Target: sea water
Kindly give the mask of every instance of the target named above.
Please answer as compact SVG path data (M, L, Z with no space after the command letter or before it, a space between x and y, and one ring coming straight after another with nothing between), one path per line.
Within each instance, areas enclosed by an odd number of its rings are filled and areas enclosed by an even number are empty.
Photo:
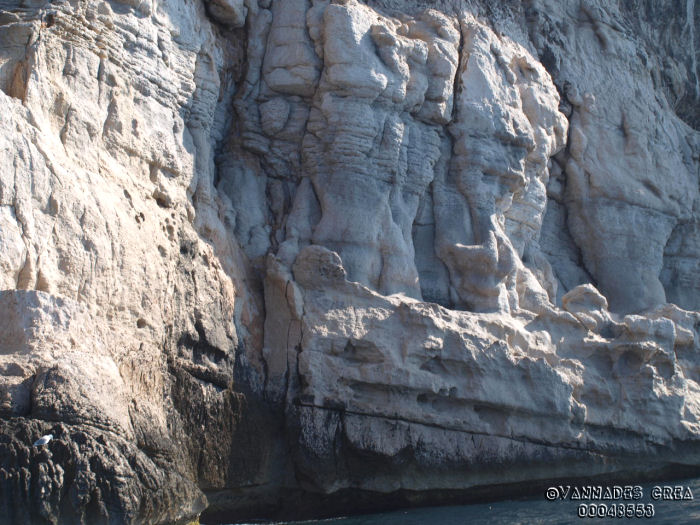
M575 485L556 484L549 493L545 492L539 497L460 506L432 507L415 508L375 514L296 522L276 522L286 525L521 525L648 522L670 524L700 524L700 478L667 482L621 485L603 485L603 494L598 493L597 486Z

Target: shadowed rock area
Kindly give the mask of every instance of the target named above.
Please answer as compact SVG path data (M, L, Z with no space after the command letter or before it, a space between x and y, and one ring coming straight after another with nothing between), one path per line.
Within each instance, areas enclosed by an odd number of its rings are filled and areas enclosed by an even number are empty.
M0 523L177 523L301 517L524 493L553 479L651 477L672 471L695 472L700 465L700 86L697 63L700 3L655 1L501 0L252 0L0 1ZM55 438L39 448L31 444L45 433Z

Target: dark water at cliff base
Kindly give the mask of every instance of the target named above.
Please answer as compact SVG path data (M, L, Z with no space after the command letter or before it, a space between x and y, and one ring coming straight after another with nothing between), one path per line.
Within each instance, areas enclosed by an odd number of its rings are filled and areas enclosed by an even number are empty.
M520 525L587 523L613 523L648 522L670 524L681 524L700 523L700 478L626 486L622 485L593 485L593 489L584 485L556 485L549 490L550 501L544 493L540 497L458 506L416 508L383 513L307 521L285 522L274 522L278 525L427 525ZM602 492L596 493L598 487L602 487Z

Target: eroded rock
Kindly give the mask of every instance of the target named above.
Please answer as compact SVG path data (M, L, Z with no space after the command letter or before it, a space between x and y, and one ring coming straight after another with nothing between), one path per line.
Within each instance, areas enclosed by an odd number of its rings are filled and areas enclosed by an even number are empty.
M0 452L0 522L159 523L189 520L206 510L212 520L302 515L367 508L382 501L441 501L441 494L472 493L492 484L530 484L556 478L658 471L675 463L699 467L700 375L698 371L698 161L696 36L699 16L694 1L678 12L657 6L542 0L507 6L489 2L358 0L208 0L204 2L54 2L0 6ZM42 450L30 445L46 432L56 437Z

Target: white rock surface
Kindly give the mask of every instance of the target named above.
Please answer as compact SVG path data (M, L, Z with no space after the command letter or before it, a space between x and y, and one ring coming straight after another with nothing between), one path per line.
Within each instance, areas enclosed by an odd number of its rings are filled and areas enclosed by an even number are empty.
M696 54L700 11L692 0L682 10L659 4L536 0L520 3L402 0L65 1L0 2L0 429L0 489L0 521L165 523L195 517L209 504L208 518L227 521L277 508L283 517L373 505L386 493L438 502L440 491L633 471L658 472L672 464L700 465L700 343L699 86ZM29 447L36 435L54 434L50 449Z
M84 2L34 3L30 6L0 4L0 184L0 410L4 420L3 434L19 441L3 443L2 519L10 522L75 521L167 522L195 515L207 505L200 487L221 482L222 470L208 467L222 452L214 445L201 460L202 476L191 458L206 446L203 434L216 434L216 427L229 424L230 411L216 414L216 405L229 403L235 347L256 328L254 300L237 306L237 298L246 295L236 249L219 216L222 205L212 187L214 175L212 136L226 124L214 118L230 102L217 99L234 85L223 85L218 70L231 50L208 19L203 3L156 3L150 2ZM53 431L49 476L45 478L37 454L22 451L24 428ZM29 504L22 480L28 475L43 496ZM186 414L205 408L211 415L203 425ZM247 330L237 333L234 324L247 317ZM63 506L63 494L73 502ZM186 393L191 382L198 390Z

